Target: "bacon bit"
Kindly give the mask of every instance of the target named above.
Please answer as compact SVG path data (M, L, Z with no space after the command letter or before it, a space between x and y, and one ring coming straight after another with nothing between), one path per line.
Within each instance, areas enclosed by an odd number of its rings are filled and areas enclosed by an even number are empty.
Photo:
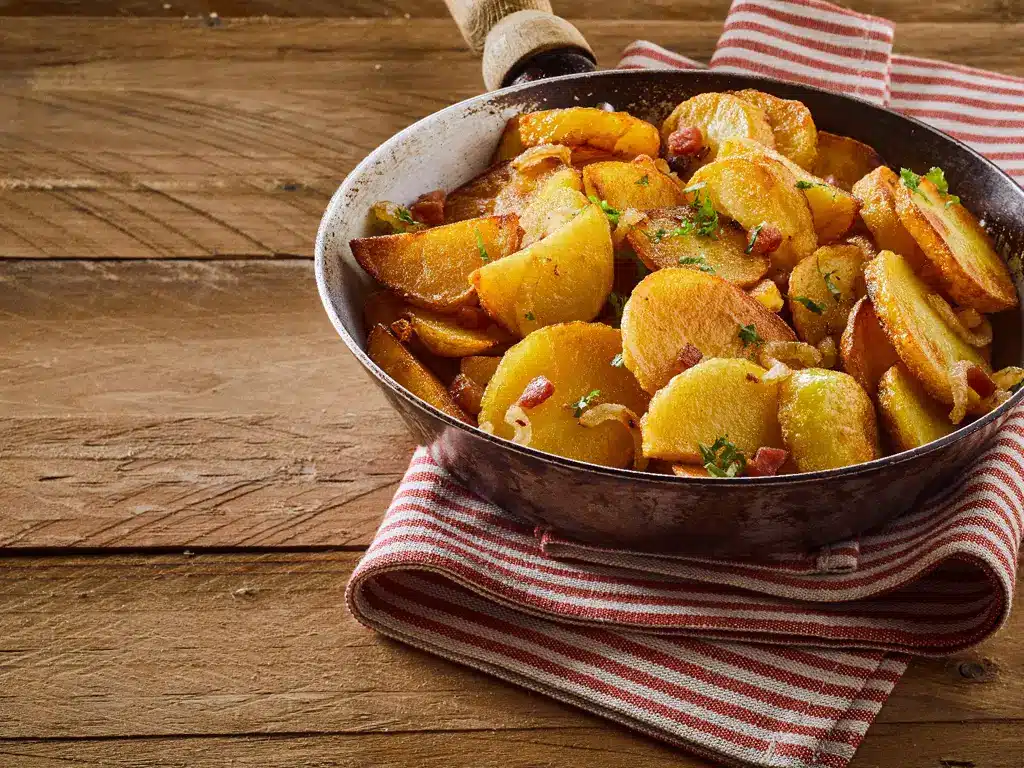
M702 361L703 356L700 350L694 345L688 342L682 349L677 356L675 370L676 373L681 373L693 367Z
M523 408L533 408L543 403L553 395L555 388L552 382L543 376L538 376L529 382L517 401L517 404Z
M483 388L464 374L460 373L455 378L449 388L449 392L458 405L465 411L475 417L479 415L481 408L481 402L483 394Z
M481 310L473 307L461 307L458 311L455 318L456 323L459 327L470 330L476 329L480 327L483 319Z
M411 323L405 319L400 319L390 324L390 328L395 337L400 341L407 344L413 337L413 329Z
M745 377L747 381L753 383L758 384L762 383L761 379L757 377L757 376L753 374L748 372Z
M762 223L751 248L750 255L766 255L775 251L781 246L783 238L781 231L773 225L766 223ZM747 241L749 242L753 234L752 230L747 232Z
M746 474L755 477L766 477L775 476L788 459L789 453L783 449L768 447L759 447L755 453L753 458L747 461Z
M695 126L681 126L669 135L666 145L669 155L680 157L692 157L699 154L704 148L704 139L700 128Z
M420 196L408 209L414 219L430 226L444 225L444 205L447 194L442 190L436 190Z

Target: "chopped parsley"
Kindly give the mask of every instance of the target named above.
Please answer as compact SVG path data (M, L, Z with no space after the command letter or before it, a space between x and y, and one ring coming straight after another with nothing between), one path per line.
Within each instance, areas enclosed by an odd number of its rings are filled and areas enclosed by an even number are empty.
M945 178L943 170L939 167L933 167L923 176L932 182L941 193L948 194L948 183Z
M835 283L832 276L836 273L837 270L833 270L822 274L822 277L829 292L836 303L840 302L842 298L841 291Z
M594 400L595 400L601 395L601 390L596 389L581 397L578 401L569 404L569 407L573 409L573 415L577 418L581 417L584 411L592 405Z
M756 243L758 237L762 229L765 225L765 221L757 225L752 229L749 241L744 251L745 254L751 254Z
M609 295L607 301L612 310L614 316L613 319L614 327L620 327L624 308L627 299L617 292L613 291Z
M758 346L763 343L763 339L758 335L755 324L751 324L747 325L741 325L739 328L738 337L742 340L744 348L750 345Z
M709 194L705 191L702 197L701 192L706 184L702 182L686 188L684 192L695 192L695 198L690 207L695 211L695 217L692 224L698 236L709 237L717 237L719 226L719 217L717 212L714 208Z
M823 182L812 182L804 180L798 180L795 185L796 189L805 190L815 187L827 187L828 185Z
M476 244L481 261L486 264L490 261L490 259L481 234L478 228L474 228L476 240Z
M903 184L909 189L914 192L919 192L919 187L921 176L906 168L901 168L900 173L900 178Z
M398 205L396 214L398 219L403 222L412 225L418 224L413 218L409 209Z
M721 436L709 447L699 442L698 446L704 463L704 467L713 477L736 477L742 474L746 468L746 456L725 436Z
M689 265L694 265L702 272L711 274L715 274L715 269L705 261L704 257L698 256L691 256L687 257L679 257L679 264L684 266Z
M527 311L524 316L526 320L531 321L535 321L536 319L534 313L531 311Z
M609 205L606 200L602 200L593 195L589 195L588 198L593 203L599 205L601 209L605 214L609 221L613 225L617 225L622 212Z
M620 368L624 366L624 361L622 353L618 353L612 358L611 363L612 367Z
M943 171L940 167L932 166L923 177L906 168L901 168L900 177L903 184L913 191L925 196L919 189L921 178L928 179L945 198L945 207L960 203L960 198L949 193L949 187Z
M649 186L650 182L649 175L645 173L641 178L636 181L635 184L641 186Z
M824 305L820 304L805 296L794 296L793 299L815 314L822 315L825 309Z

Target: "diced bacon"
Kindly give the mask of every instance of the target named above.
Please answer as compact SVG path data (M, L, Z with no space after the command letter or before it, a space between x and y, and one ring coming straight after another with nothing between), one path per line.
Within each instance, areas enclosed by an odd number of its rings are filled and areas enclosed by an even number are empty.
M516 403L525 409L533 408L541 404L551 397L555 389L553 383L544 376L538 376L528 383L526 387Z
M759 447L752 459L748 460L746 467L746 474L755 477L764 477L775 476L788 459L788 452L783 449L768 447Z
M760 255L766 255L772 253L780 247L782 243L782 233L778 228L770 224L762 223L752 244L750 250L751 254ZM748 233L748 243L753 234L753 230Z
M436 190L420 196L408 209L415 220L431 226L444 225L444 205L447 194L442 190Z
M691 343L687 343L679 353L676 362L676 372L680 373L689 369L701 362L703 356L701 352L696 346Z
M695 126L682 126L668 136L667 148L669 155L689 157L697 155L704 149L704 140L700 128Z

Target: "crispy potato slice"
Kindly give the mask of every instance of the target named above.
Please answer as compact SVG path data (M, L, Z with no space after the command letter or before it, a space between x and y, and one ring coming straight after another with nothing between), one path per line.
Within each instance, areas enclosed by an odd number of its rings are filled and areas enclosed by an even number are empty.
M795 335L785 323L742 290L720 278L696 270L673 268L652 272L636 287L627 302L622 316L623 356L624 363L648 392L655 393L680 371L680 353L689 345L696 347L704 358L743 358L755 354L756 344L741 337L741 328L752 326L761 341L796 341Z
M497 151L497 160L506 160L518 155L526 148L543 144L561 144L573 147L585 147L631 158L641 154L656 156L660 149L660 138L656 127L625 112L607 112L598 108L575 107L571 108L546 110L524 114L509 120Z
M380 290L370 294L365 298L363 315L366 329L373 329L377 324L389 326L394 322L402 318L409 305L389 290Z
M778 418L778 383L762 381L765 370L752 362L740 359L710 358L677 375L652 398L648 412L641 421L644 453L646 457L693 464L701 462L700 443L710 447L720 436L726 436L741 452L752 457L759 447L783 447Z
M840 353L843 369L855 379L872 396L877 390L879 381L884 373L898 362L899 358L878 321L876 314L869 298L865 296L858 300L851 311L840 342Z
M357 262L380 283L394 291L413 304L443 312L452 312L474 302L474 292L469 280L469 275L483 263L482 255L495 262L518 249L521 237L517 217L512 215L474 219L433 228L420 232L356 239L349 243Z
M720 142L732 137L743 137L771 147L775 146L774 136L764 111L756 105L730 94L709 92L700 94L678 104L662 125L661 136L666 142L670 135L680 127L695 127L700 129L707 154L695 162L694 168L716 160Z
M893 445L899 451L909 450L929 443L953 432L955 428L949 419L947 407L933 399L902 364L896 364L889 368L880 379L877 392L877 399L882 421Z
M891 250L907 259L915 271L919 271L927 261L917 243L902 223L896 209L895 192L900 180L891 169L885 166L880 166L866 175L853 185L852 191L861 201L860 217L871 233L880 250Z
M605 201L612 207L621 211L631 208L641 211L665 207L681 205L685 199L682 186L677 180L660 172L649 156L641 155L631 162L614 161L593 163L583 169L583 178L586 194Z
M515 172L509 162L501 162L493 165L481 174L448 194L445 200L445 221L449 223L494 215L498 197L511 183Z
M484 391L484 387L462 373L458 373L449 387L449 393L455 403L467 413L475 417L479 414Z
M472 423L472 419L456 404L442 382L416 359L404 346L393 337L383 325L377 325L371 331L367 340L367 355L387 374L408 391L444 413L467 423Z
M486 387L502 359L500 357L478 356L469 356L463 358L460 362L460 373L464 375L479 385L482 389Z
M1017 294L1006 264L995 251L990 238L970 211L963 205L942 194L930 179L921 176L915 192L900 182L895 189L896 209L904 226L940 275L945 289L958 304L984 312L997 312L1017 306Z
M801 101L783 99L773 95L753 89L738 90L732 94L757 106L762 109L772 130L776 151L789 159L804 170L811 171L816 158L818 142L818 133L812 115Z
M728 157L716 161L699 169L691 178L691 186L703 182L715 209L735 220L747 231L765 222L777 228L783 237L782 244L771 255L771 263L786 272L813 252L817 246L817 239L807 198L796 188L794 176L782 165L765 158Z
M827 336L838 337L846 327L849 314L856 302L867 294L862 272L867 257L860 247L853 245L832 245L818 248L813 255L796 266L789 278L788 301L795 329L802 340L811 345L817 345Z
M831 177L837 186L847 191L851 191L857 182L876 168L884 164L883 158L871 147L851 138L821 131L817 135L817 153L814 164L809 170L816 176L823 179Z
M901 360L932 396L941 402L951 406L954 402L949 373L956 362L965 361L987 373L991 370L981 351L964 341L945 322L928 300L931 290L913 271L907 260L891 251L883 251L865 266L865 275L868 292L878 320Z
M744 288L753 285L767 273L770 261L767 256L745 253L748 235L733 222L723 220L716 237L702 236L693 231L683 232L685 222L693 222L696 213L690 205L648 211L645 219L631 229L627 235L627 240L644 264L651 270L680 266L707 271Z
M631 467L634 456L634 443L630 432L621 425L609 422L592 427L581 426L578 418L588 408L601 403L620 403L639 415L647 410L648 398L629 371L611 364L621 349L620 332L603 324L574 322L545 327L531 334L505 354L485 390L479 416L481 425L490 424L496 435L512 440L515 429L504 421L509 408L516 404L528 384L540 375L546 377L554 386L554 393L540 404L527 409L532 435L529 447L574 459L615 467Z
M793 372L780 384L778 416L785 444L800 472L808 472L843 467L870 461L880 456L875 411L870 398L852 377L842 372L813 368Z
M481 354L513 341L505 331L492 324L488 327L478 328L469 328L461 326L454 317L437 313L420 308L408 308L402 315L410 321L411 328L416 337L428 351L441 357L458 358Z
M760 281L753 287L748 290L748 294L770 311L777 314L782 310L785 304L784 299L777 285L771 279L765 279Z
M782 165L793 176L793 184L805 197L810 209L819 244L823 244L835 241L843 237L854 225L860 204L856 197L836 186L829 184L822 179L813 175L780 153L750 140L734 138L723 142L719 149L719 158L734 157L744 157L752 159L766 159Z
M540 327L573 320L591 320L599 313L612 288L614 258L610 230L607 218L598 205L589 206L559 230L511 256L491 262L473 272L471 278L484 309L498 322L511 332L523 336Z
M582 192L583 184L580 172L573 168L565 167L547 177L522 210L519 223L524 232L522 246L527 246L549 235L572 219L577 213L590 203Z

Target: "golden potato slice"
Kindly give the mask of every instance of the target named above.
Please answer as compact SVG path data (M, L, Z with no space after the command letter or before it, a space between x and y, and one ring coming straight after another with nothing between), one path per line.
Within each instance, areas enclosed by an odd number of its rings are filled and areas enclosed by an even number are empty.
M478 356L469 356L463 358L460 362L460 373L479 385L482 389L486 387L502 359L500 357Z
M916 272L927 262L917 243L902 223L896 209L895 192L900 180L891 169L885 166L880 166L869 173L853 185L852 191L861 201L860 217L871 233L879 249L892 251L907 259Z
M772 264L786 272L813 252L817 246L817 239L807 198L797 187L793 175L782 165L763 158L727 157L716 161L699 169L691 178L691 187L703 183L715 209L735 220L747 231L764 222L777 228L783 237L782 244L771 255Z
M633 465L634 443L630 432L620 424L610 422L591 427L581 426L579 418L587 409L600 403L617 403L625 406L639 416L647 410L648 398L629 371L612 363L621 350L620 332L603 324L575 322L549 326L536 331L510 349L501 360L484 393L479 418L482 428L489 424L497 436L512 439L516 432L505 420L508 409L517 402L529 383L539 376L547 378L554 386L553 394L540 404L526 409L532 433L529 447L570 458L608 466L627 467Z
M631 158L641 154L656 156L660 149L660 138L656 127L625 112L609 112L596 108L575 107L564 109L553 109L524 114L511 119L507 124L497 151L497 160L510 159L529 147L545 144L560 144L572 147L585 147Z
M420 308L408 308L402 314L410 322L411 328L416 337L428 351L441 357L451 357L460 358L472 355L477 355L514 341L506 332L492 324L488 327L476 328L462 327L453 316L444 315Z
M507 188L512 181L515 172L509 162L501 162L491 166L486 171L450 193L446 196L444 214L447 224L465 220L490 216L495 214L496 202L500 193Z
M644 456L692 464L701 462L700 445L712 446L719 437L726 437L746 456L753 456L759 447L783 447L778 418L778 383L762 381L765 369L747 360L722 358L712 358L703 361L676 376L652 398L648 412L641 421Z
M368 338L366 351L371 360L400 385L413 394L444 413L467 423L472 423L472 419L456 404L442 382L416 359L405 347L392 336L384 326L378 325L371 330Z
M605 201L620 212L630 208L643 211L657 208L681 205L685 199L682 185L676 180L659 171L650 156L642 155L630 162L613 161L593 163L583 169L583 178L586 194Z
M801 101L783 99L774 95L752 89L738 90L732 94L757 106L762 109L772 130L776 151L789 159L804 170L811 171L816 158L818 142L818 133L812 115Z
M573 168L562 168L546 178L522 210L519 223L524 232L522 246L527 246L547 236L568 222L581 210L590 203L582 192L583 184L580 172Z
M759 343L770 341L796 341L795 335L784 322L739 288L720 278L696 270L673 268L659 270L647 276L634 290L626 304L622 315L623 360L646 391L653 393L665 386L681 367L680 354L690 344L705 358L740 358L753 356Z
M817 137L817 153L814 164L809 170L816 176L823 179L831 177L837 186L847 191L851 191L857 182L876 168L884 164L882 158L872 147L848 137L837 135L819 130Z
M599 313L612 288L614 256L608 219L598 205L591 205L556 232L511 256L490 262L472 273L471 279L485 311L512 333L523 336L540 327L573 320L591 320Z
M730 94L709 92L700 94L680 103L663 123L660 136L666 141L670 135L680 127L695 127L701 129L706 154L694 163L694 168L711 162L716 159L720 142L732 137L744 137L771 147L775 146L772 129L763 110L756 105Z
M878 385L877 400L883 423L894 447L899 451L909 450L929 443L953 432L955 428L950 421L947 408L932 398L901 363L890 367L881 378Z
M878 321L873 307L869 298L865 296L858 300L851 311L840 341L840 353L843 369L855 379L872 396L877 390L879 381L884 373L898 362L899 358Z
M986 372L991 370L982 353L962 339L943 319L928 299L931 290L913 271L908 261L901 256L890 251L883 251L866 265L865 272L868 294L883 329L903 363L933 397L950 406L954 402L949 373L956 362L966 361Z
M718 158L735 157L745 157L751 159L766 159L782 165L793 176L793 184L805 197L811 213L819 244L833 242L843 237L854 225L860 204L856 197L836 186L831 185L806 171L783 155L756 142L739 138L733 138L721 143Z
M744 253L748 243L747 234L734 223L723 218L717 230L717 236L704 236L697 233L696 212L690 205L648 211L645 219L631 229L627 236L630 246L650 270L681 266L714 274L741 287L751 287L767 273L769 266L768 256Z
M387 327L392 323L402 318L404 313L410 307L407 303L390 291L386 290L380 290L369 294L364 301L364 310L363 315L366 329L372 329L378 324Z
M420 232L356 239L350 242L353 254L360 265L379 282L397 293L413 304L443 312L454 312L460 307L474 303L474 292L469 280L470 274L487 260L495 262L519 249L521 234L516 215L507 215L475 219L436 227Z
M785 303L781 292L775 282L769 279L765 279L756 284L754 287L748 290L748 294L770 311L777 314L783 309Z
M862 273L866 258L862 249L854 245L832 245L818 248L813 255L799 263L790 275L788 291L789 307L798 336L808 344L816 345L827 336L838 337L846 327L849 314L856 302L867 293Z
M942 193L928 177L919 177L914 191L904 183L897 184L895 190L896 209L904 226L913 237L941 277L945 289L958 304L984 312L997 312L1017 306L1018 298L1006 264L995 251L989 237L977 220L964 205Z
M780 384L778 416L785 444L800 472L808 472L843 467L870 461L880 456L875 411L870 398L852 377L842 372L812 368L793 372Z

